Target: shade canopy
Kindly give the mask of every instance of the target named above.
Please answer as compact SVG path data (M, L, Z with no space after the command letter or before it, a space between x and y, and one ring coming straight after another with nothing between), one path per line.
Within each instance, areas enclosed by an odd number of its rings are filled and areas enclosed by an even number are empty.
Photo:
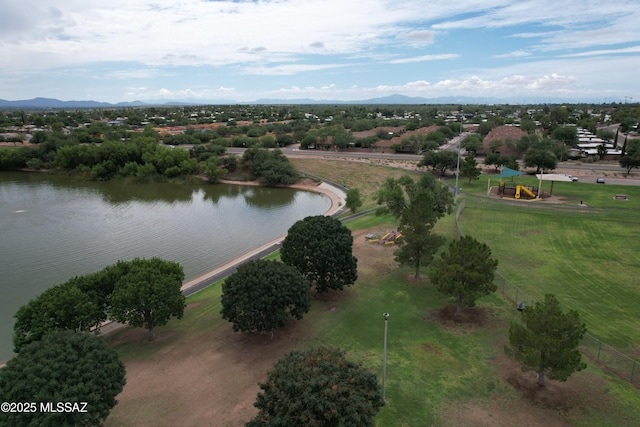
M572 180L568 175L564 174L537 174L536 176L538 180L547 181L573 182L572 181Z
M499 178L503 178L517 176L524 175L525 173L511 169L505 166L504 166L501 173L496 177Z

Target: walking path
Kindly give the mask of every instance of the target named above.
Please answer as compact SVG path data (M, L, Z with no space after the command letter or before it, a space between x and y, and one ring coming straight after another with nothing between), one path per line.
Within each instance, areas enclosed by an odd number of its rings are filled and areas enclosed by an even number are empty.
M228 276L236 271L238 266L247 261L263 258L281 247L282 242L286 236L283 235L259 247L252 250L229 262L205 274L184 283L181 288L183 295L189 296ZM321 193L329 197L331 201L331 205L328 211L323 214L327 216L336 215L344 210L346 195L343 190L323 181L320 185L313 185L297 184L287 187L303 190ZM111 321L103 324L100 328L101 334L107 334L125 325ZM245 185L258 185L253 182ZM239 184L236 182L229 182L235 184Z

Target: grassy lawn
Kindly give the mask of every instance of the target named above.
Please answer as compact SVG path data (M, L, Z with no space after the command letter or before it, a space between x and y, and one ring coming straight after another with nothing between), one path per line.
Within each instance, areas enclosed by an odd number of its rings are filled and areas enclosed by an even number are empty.
M559 413L555 406L547 406L545 397L523 398L521 391L513 387L499 372L508 323L516 319L517 313L503 298L495 294L480 301L478 307L485 319L482 325L438 322L438 312L451 301L438 293L425 281L417 282L411 278L412 268L397 268L392 260L392 248L372 245L363 250L377 251L359 260L359 280L353 287L325 298L315 298L311 310L300 323L304 333L294 337L296 349L321 345L338 347L346 351L350 359L358 361L380 377L382 373L383 313L390 312L388 343L386 390L387 402L376 418L377 426L416 426L420 425L453 426L466 424L469 416L467 409L487 408L493 421L507 424L512 417L531 415L555 423L562 421L571 425L589 425L608 426L629 425L640 417L640 394L629 384L602 371L590 363L587 371L574 375L567 384L567 390L548 388L560 396L577 395L580 402ZM132 343L118 339L118 332L110 338L125 361L139 360L167 352L170 347L182 347L189 358L198 356L190 353L188 343L191 336L227 334L228 324L220 318L220 282L188 298L189 309L181 321L173 321L158 331L162 340L156 343ZM364 229L385 229L395 226L392 218L369 215L347 223L357 233ZM438 231L443 232L453 226L452 215L438 222ZM595 387L602 395L603 402L592 396ZM453 233L447 230L444 234L453 239Z
M630 352L637 351L640 340L637 309L640 304L640 269L636 259L640 249L640 210L582 211L578 209L541 209L528 204L520 206L470 198L460 218L461 230L490 245L494 255L500 262L498 269L505 278L536 299L542 299L545 293L554 293L566 307L577 310L593 335L614 346Z
M611 184L599 185L588 182L553 182L552 196L561 197L564 205L575 206L582 202L591 208L640 209L640 186L615 185ZM489 180L492 187L498 186L499 180L495 175L483 175L479 179L469 184L467 180L460 180L459 185L462 193L486 195ZM505 182L525 185L538 188L538 181L534 176L525 175L514 178L513 182L508 177ZM548 194L551 190L551 182L543 180L542 187L543 193ZM615 200L614 195L622 194L627 196L628 200ZM448 184L454 185L455 180L448 176Z
M355 285L341 292L313 299L311 311L286 334L286 345L301 349L319 345L334 346L347 351L347 355L381 377L384 322L382 313L390 312L386 386L387 403L376 417L376 426L393 426L528 425L631 426L640 418L640 394L632 385L598 368L587 359L588 369L571 377L567 383L553 383L542 391L534 385L534 376L525 377L503 354L509 322L517 319L518 313L499 293L480 300L478 306L481 323L447 322L441 311L451 301L436 292L428 282L412 280L412 268L398 268L393 261L393 248L362 243L364 232L391 230L397 225L391 216L366 215L345 223L356 235L359 277ZM488 244L500 262L499 270L507 279L537 299L552 291L565 307L578 310L593 335L621 348L632 350L639 339L636 310L640 303L638 253L640 249L640 211L555 209L540 209L529 204L521 206L488 202L469 196L460 221L463 231ZM228 323L220 318L220 282L188 298L188 309L183 319L158 329L159 339L152 343L127 339L127 330L114 333L108 338L127 364L160 357L173 351L186 360L200 357L192 347L195 337L206 336L214 346L217 339L228 343L232 334ZM366 198L363 208L376 206L370 195L389 176L399 177L404 171L354 162L294 159L295 167L362 191ZM120 403L106 425L126 425L139 411L136 401ZM455 237L453 214L439 221L435 230L450 240ZM610 187L589 186L594 200L605 205L613 203L606 194ZM579 197L581 183L567 183L566 190L556 183L554 193L576 191L571 197ZM478 194L486 190L486 180L472 185ZM635 197L635 187L625 187L626 193ZM147 425L154 425L154 419L145 418ZM262 347L256 346L252 352L260 354ZM260 390L253 384L253 397ZM187 410L177 406L171 410Z

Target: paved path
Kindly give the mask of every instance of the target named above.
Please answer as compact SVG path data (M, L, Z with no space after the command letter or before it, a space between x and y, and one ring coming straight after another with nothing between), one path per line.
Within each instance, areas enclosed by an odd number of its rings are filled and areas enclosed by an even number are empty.
M181 288L182 292L185 297L192 295L204 289L214 283L236 272L239 265L249 261L263 258L281 248L282 242L286 236L283 235L259 247L252 250L229 262L203 275L184 283ZM315 188L305 187L308 191L316 191L327 195L331 200L331 206L325 215L336 216L344 211L346 194L340 189L323 181L320 185ZM126 325L111 321L102 325L100 329L102 334L107 334Z

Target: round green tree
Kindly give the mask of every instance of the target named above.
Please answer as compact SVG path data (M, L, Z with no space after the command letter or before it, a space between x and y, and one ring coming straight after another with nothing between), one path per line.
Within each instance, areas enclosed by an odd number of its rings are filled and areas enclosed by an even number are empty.
M268 373L266 382L259 385L262 390L254 404L260 411L252 421L246 424L250 427L267 426L373 426L375 415L383 404L380 386L375 375L364 369L359 365L346 359L344 351L321 347L303 351L293 351L278 361Z
M310 216L296 222L289 230L281 248L281 258L284 263L295 267L310 283L314 284L318 293L326 292L332 289L342 290L345 286L349 286L357 281L357 258L352 255L353 239L351 231L338 220L327 216Z
M440 259L436 260L430 273L430 280L436 287L438 291L455 298L457 303L456 316L460 313L463 307L474 307L477 299L497 291L497 286L493 283L495 271L499 262L492 258L490 248L486 245L469 236L464 236L450 244L448 252L442 254Z
M61 331L53 331L43 337L42 341L35 341L25 345L17 356L7 362L6 367L0 369L0 402L32 402L36 404L37 411L28 413L8 412L0 412L0 425L7 426L94 426L101 425L117 402L115 398L122 390L125 383L125 370L115 351L107 348L102 338L85 332ZM75 411L57 412L41 410L40 403L57 405L59 402L72 404Z
M116 264L119 274L110 298L109 317L119 322L126 323L136 327L145 327L148 331L150 340L155 339L154 327L165 325L171 317L183 318L185 299L181 291L182 282L184 278L183 268L180 264L158 258L144 259L136 258L129 262L121 261Z
M222 294L221 298L222 308L221 313L223 318L233 323L233 331L266 333L278 328L286 326L291 318L301 320L310 307L309 284L296 268L289 266L277 261L255 260L241 265L236 272L229 276L222 285Z
M90 281L89 276L73 277L69 281L46 290L37 297L18 309L15 315L16 321L14 325L14 343L15 351L19 352L23 346L32 342L41 340L48 333L56 330L89 331L98 326L106 319L106 313L97 296L84 291L83 283Z

